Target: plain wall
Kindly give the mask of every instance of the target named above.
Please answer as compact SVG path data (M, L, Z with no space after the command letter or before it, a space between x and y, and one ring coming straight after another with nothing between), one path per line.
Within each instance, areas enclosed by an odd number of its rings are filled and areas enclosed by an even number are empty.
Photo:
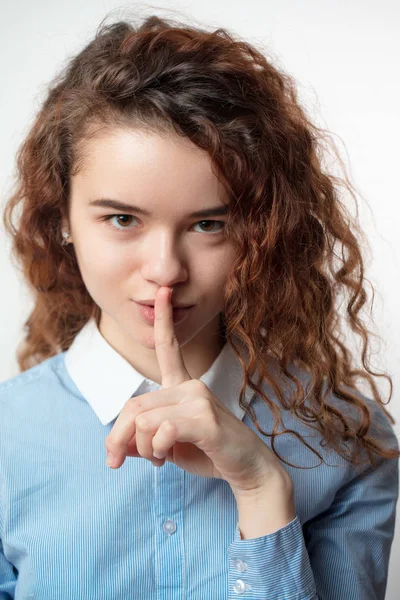
M353 184L362 195L359 205L359 219L371 245L371 253L365 254L366 276L376 290L373 308L374 331L384 342L380 345L372 344L372 367L390 373L394 384L393 396L387 408L396 420L395 430L399 438L400 402L398 389L400 356L399 332L400 280L400 255L398 243L400 219L400 197L398 189L400 122L399 110L400 80L397 74L400 52L399 3L395 0L337 0L333 2L310 0L279 0L238 2L234 0L145 3L120 4L111 0L59 1L1 0L0 49L1 83L0 106L1 129L0 148L0 209L4 204L12 187L16 152L45 94L47 85L62 65L91 38L102 19L111 12L109 21L126 16L156 14L180 18L207 27L225 27L258 46L262 45L277 64L296 79L300 99L316 123L332 132ZM26 288L9 258L9 242L0 228L0 268L2 283L0 298L1 329L0 366L0 382L18 373L15 352L22 335L23 324L32 307ZM397 600L400 584L400 571L394 567L400 564L400 525L398 518L392 550L386 599ZM388 385L376 377L378 389L388 398Z

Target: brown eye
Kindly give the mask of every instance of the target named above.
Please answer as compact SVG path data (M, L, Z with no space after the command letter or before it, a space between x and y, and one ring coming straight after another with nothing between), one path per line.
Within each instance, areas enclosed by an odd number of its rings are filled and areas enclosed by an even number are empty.
M120 224L124 225L129 224L129 220L133 218L132 215L115 215Z
M108 215L104 217L104 219L109 226L115 230L120 231L124 230L125 229L132 229L128 226L130 222L130 219L134 219L136 218L132 215L124 214L115 214L113 215ZM118 220L119 225L116 225L110 221L115 218ZM127 222L128 219L128 224Z
M209 225L205 228L207 229L206 233L210 233L215 235L222 232L224 227L223 226L220 230L214 231L210 231L210 227L209 224L212 224L214 227L216 223L217 224L224 226L226 222L221 221L211 220L204 220L197 223L196 224L196 225L200 224L202 228L204 223Z

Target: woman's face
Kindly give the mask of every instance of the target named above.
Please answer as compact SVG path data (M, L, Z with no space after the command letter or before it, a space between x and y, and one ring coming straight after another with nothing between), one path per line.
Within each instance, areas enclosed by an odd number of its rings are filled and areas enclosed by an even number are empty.
M154 350L153 325L144 319L134 301L154 299L160 286L174 287L173 301L193 305L188 318L174 327L181 347L199 336L204 340L205 332L209 332L209 344L216 338L219 325L219 314L223 309L223 290L234 259L233 249L224 232L227 220L226 214L215 215L191 216L194 212L217 208L224 209L227 199L221 184L212 172L209 155L187 140L173 136L165 138L135 130L117 128L87 142L82 170L71 178L69 223L65 221L64 225L70 232L82 278L90 296L101 309L100 331L106 332L109 340L117 339ZM118 207L107 207L106 200L125 205Z

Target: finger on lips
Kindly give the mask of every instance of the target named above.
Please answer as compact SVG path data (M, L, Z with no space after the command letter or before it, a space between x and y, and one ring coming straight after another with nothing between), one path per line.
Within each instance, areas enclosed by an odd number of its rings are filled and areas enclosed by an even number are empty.
M173 310L170 292L171 288L160 288L156 296L155 305L154 336L156 353L161 375L161 386L165 389L175 386L182 382L191 378L185 366L180 347L175 334L173 319ZM167 294L164 290L169 290Z
M154 337L156 354L159 365L161 378L161 388L166 389L171 388L191 379L190 375L186 369L180 347L175 334L173 319L173 309L171 300L172 294L171 288L166 287L159 289L156 295L155 304ZM138 401L136 397L126 403L106 440L110 450L107 455L112 451L113 459L112 463L107 459L107 466L120 467L126 458L128 445L135 435L137 439L136 416L132 418L132 400ZM146 433L139 429L139 445L143 452L147 449L153 448L153 432ZM152 449L151 460L155 466L161 466L165 463L166 457L160 459L155 457ZM145 396L151 394L144 394L142 398L143 402L140 407L146 406ZM154 396L153 396L151 408L148 404L147 411L154 407ZM170 448L166 448L162 451L166 456ZM163 406L169 405L167 400ZM144 457L140 454L138 449L138 455ZM137 401L135 406L137 410ZM140 414L146 410L142 410Z

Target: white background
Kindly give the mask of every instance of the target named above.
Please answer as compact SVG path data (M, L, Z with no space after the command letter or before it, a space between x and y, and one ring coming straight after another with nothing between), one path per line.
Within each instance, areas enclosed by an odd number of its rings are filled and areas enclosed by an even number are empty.
M0 209L2 209L12 187L15 164L15 153L46 93L46 86L62 65L91 38L102 19L109 13L108 22L131 16L139 19L152 13L173 17L207 28L224 27L260 47L282 68L296 79L300 100L316 123L331 132L348 170L351 181L361 195L359 202L359 218L372 250L364 255L367 278L376 289L370 328L383 339L381 344L372 343L372 369L387 371L393 377L394 389L388 408L396 420L395 431L400 439L400 402L398 389L400 357L399 333L400 277L400 255L398 243L400 232L400 195L398 190L400 122L400 79L398 75L400 50L400 6L397 0L300 0L248 0L244 3L236 0L142 3L120 4L111 0L61 1L1 0L0 49L1 86L0 101ZM31 309L31 302L24 285L9 258L9 242L0 228L1 317L0 382L18 373L15 352L22 335L23 324ZM390 563L386 600L397 600L400 583L400 534L400 523L398 518ZM389 388L386 381L374 378L386 402ZM370 287L367 281L367 291L371 299Z

